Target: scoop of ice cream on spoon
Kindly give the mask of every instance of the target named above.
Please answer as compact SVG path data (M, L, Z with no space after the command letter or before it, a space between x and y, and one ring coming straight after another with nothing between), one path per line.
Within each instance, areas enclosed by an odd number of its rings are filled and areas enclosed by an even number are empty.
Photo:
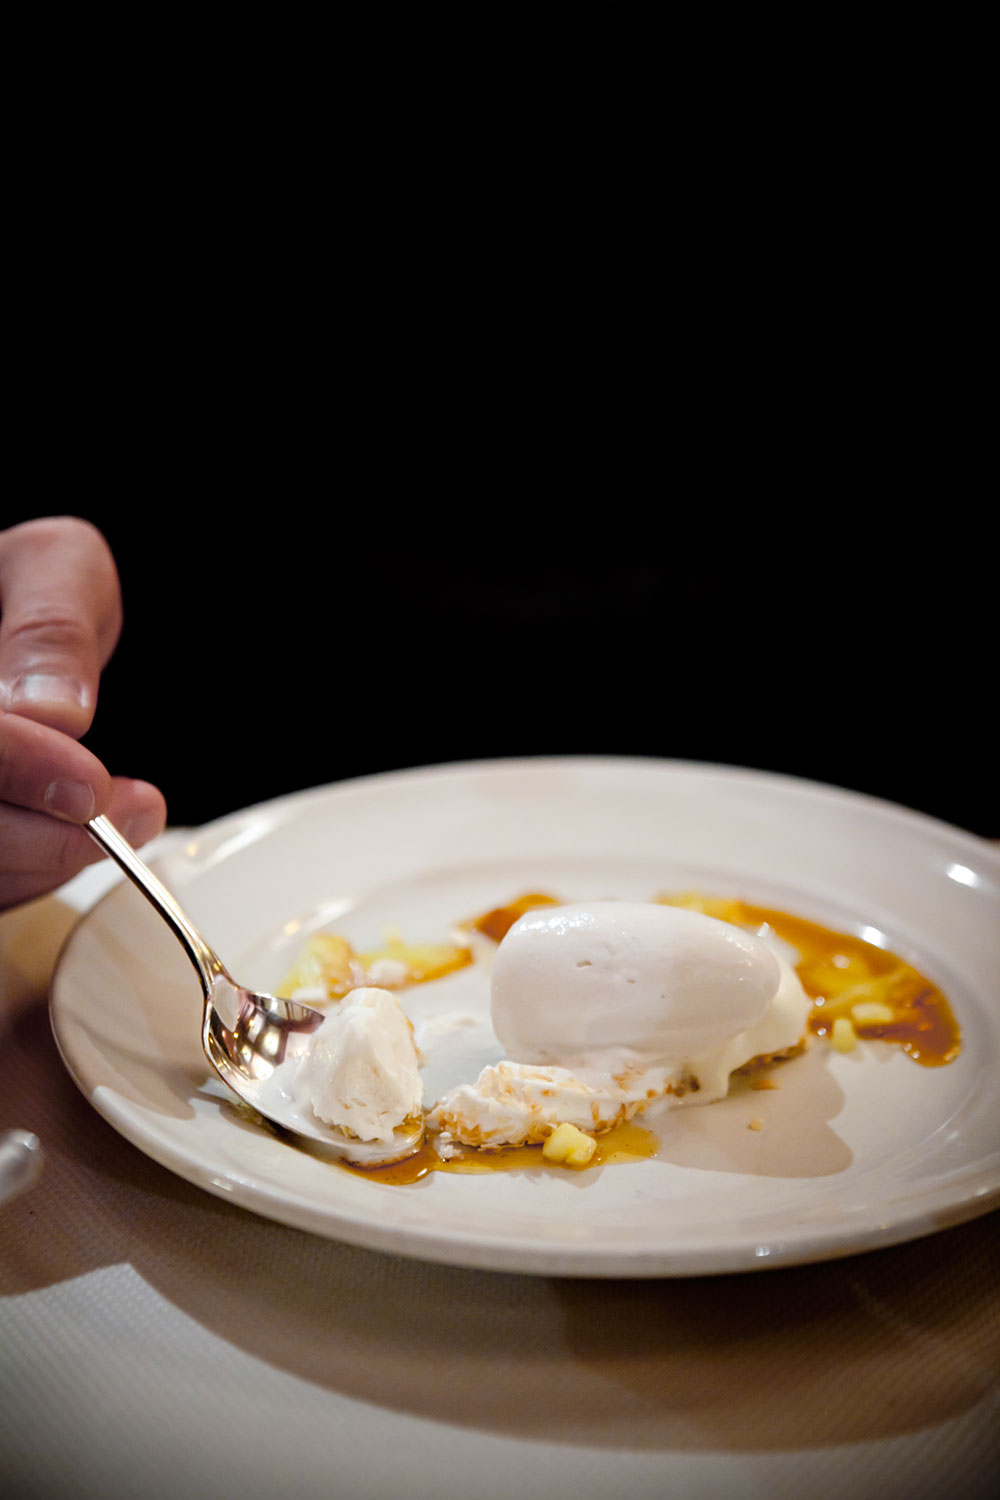
M380 1106L366 1116L358 1110L352 1118L318 1114L300 1083L303 1076L326 1077L326 1098L337 1081L329 1045L329 1015L299 1002L256 992L237 983L174 898L105 816L86 824L90 836L106 851L170 926L196 970L203 992L202 1046L209 1063L226 1086L268 1122L305 1143L313 1151L371 1167L399 1160L418 1150L423 1138L423 1119L410 1106L414 1088L420 1089L416 1051L410 1037L410 1055L398 1023L392 1030L394 1093L383 1090ZM376 1033L387 1024L385 1003L372 1014ZM351 1055L356 1062L360 1052L357 1033ZM399 1105L399 1119L391 1120L393 1104ZM379 990L397 1008L395 998ZM315 1094L322 1106L321 1090ZM319 1061L312 1055L319 1047Z

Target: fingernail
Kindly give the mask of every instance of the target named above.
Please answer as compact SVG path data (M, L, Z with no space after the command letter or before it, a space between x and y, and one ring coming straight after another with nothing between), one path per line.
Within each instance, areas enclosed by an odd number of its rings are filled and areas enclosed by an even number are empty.
M36 672L24 675L9 685L6 695L8 704L15 709L20 704L32 704L47 703L66 704L86 708L90 705L89 689L80 681L53 673Z
M44 794L44 805L50 813L74 822L84 823L93 817L95 809L95 797L92 789L87 783L69 780L58 780L48 786Z

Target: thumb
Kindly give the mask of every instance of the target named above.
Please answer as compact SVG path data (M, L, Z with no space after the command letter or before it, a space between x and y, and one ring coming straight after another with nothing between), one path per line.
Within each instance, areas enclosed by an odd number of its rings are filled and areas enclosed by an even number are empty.
M116 643L121 622L121 604L117 572L108 546L96 528L77 518L60 517L27 522L0 533L0 708L47 725L77 738L89 728L94 713L100 673Z

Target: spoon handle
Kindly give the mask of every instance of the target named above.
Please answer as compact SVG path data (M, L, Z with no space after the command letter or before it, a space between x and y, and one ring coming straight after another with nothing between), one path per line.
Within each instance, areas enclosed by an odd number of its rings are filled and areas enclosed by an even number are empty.
M146 865L111 822L104 815L99 815L86 824L87 831L97 844L112 858L167 922L181 942L199 975L206 999L212 998L214 978L226 972L220 960L184 913L175 899Z

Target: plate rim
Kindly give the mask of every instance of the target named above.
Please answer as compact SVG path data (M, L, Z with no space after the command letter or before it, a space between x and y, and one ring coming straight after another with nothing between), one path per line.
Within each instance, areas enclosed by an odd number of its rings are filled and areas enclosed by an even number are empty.
M529 770L580 767L616 769L640 768L703 774L730 781L747 780L767 782L804 795L849 802L877 811L892 820L919 825L956 838L982 854L1000 870L1000 843L920 809L912 808L875 793L829 783L787 771L736 765L722 761L635 754L571 753L465 758L359 774L283 793L232 810L186 831L202 837L260 812L317 799L334 792L361 789L375 783L390 783L504 768L512 773Z

